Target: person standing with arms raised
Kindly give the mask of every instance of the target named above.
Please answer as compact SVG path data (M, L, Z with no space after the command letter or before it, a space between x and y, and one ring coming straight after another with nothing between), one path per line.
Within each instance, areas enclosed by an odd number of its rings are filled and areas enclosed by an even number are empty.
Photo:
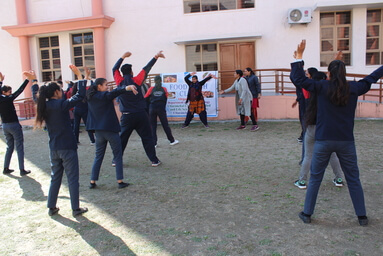
M84 99L85 93L86 80L82 80L82 74L76 66L72 65L69 66L73 73L80 79L78 83L78 92L69 99L63 98L63 92L60 86L55 82L51 82L47 85L40 86L39 95L37 102L37 113L35 121L35 128L41 128L44 121L48 130L49 140L51 171L51 181L49 190L47 207L49 208L48 214L51 216L56 214L60 211L57 205L58 195L61 185L64 170L68 180L68 185L70 196L72 212L72 216L77 216L88 211L88 208L79 208L79 164L77 150L77 142L70 123L69 110Z
M15 93L12 94L12 88L6 85L2 86L2 83L5 77L0 71L0 114L2 121L2 128L6 141L7 147L5 156L4 161L4 165L3 174L10 174L15 170L9 169L11 158L13 153L15 144L18 157L18 161L20 173L20 175L27 175L32 171L25 170L24 163L24 139L21 125L20 125L14 104L14 100L22 93L28 84L30 80L36 79L35 75L33 71L23 72L23 75L27 78Z
M305 200L304 210L298 214L304 223L311 223L311 214L313 214L320 186L332 152L336 152L346 179L350 195L359 224L363 226L369 225L367 220L363 189L360 181L354 137L353 133L354 125L355 111L357 104L358 96L367 93L370 89L372 83L376 83L383 75L383 65L378 69L358 82L354 81L347 82L345 64L340 60L334 60L328 65L329 80L316 81L305 76L302 57L306 45L306 41L302 40L294 54L296 61L291 64L291 70L290 79L294 84L311 92L315 92L317 96L317 116L313 156L311 166L311 174Z
M115 82L118 87L125 87L129 85L135 85L138 93L134 94L132 91L128 91L118 97L119 106L122 114L120 121L121 129L120 135L122 147L122 152L124 152L132 132L136 130L141 139L145 151L152 164L153 168L161 164L160 160L157 157L151 128L148 114L146 110L147 106L143 91L141 87L146 76L156 62L158 58L166 58L161 50L148 63L140 72L137 76L134 76L131 64L127 64L121 65L125 58L131 57L131 52L126 52L116 63L112 69Z

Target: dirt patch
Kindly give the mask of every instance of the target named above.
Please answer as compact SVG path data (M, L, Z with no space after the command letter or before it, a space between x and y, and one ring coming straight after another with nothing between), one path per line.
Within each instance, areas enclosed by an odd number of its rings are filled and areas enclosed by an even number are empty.
M312 224L303 224L297 214L303 207L305 192L292 185L298 175L301 146L296 139L299 134L299 122L261 122L259 131L250 133L250 125L247 130L236 131L237 122L221 123L211 123L211 129L204 129L201 123L195 123L186 129L180 129L180 125L171 125L174 135L181 143L175 146L170 146L160 126L157 154L163 164L158 167L151 167L138 136L133 133L124 156L124 169L125 179L134 185L124 189L117 189L114 170L111 166L111 152L109 147L103 163L98 189L89 190L88 186L94 151L84 131L80 135L81 144L78 149L80 161L80 184L81 204L89 208L89 212L82 217L76 219L71 216L69 195L64 178L58 203L61 215L51 218L47 215L46 200L50 177L48 135L44 131L24 130L27 167L33 173L26 177L0 175L1 198L0 219L1 234L0 255L324 255L383 255L382 220L382 185L383 181L381 140L383 140L382 121L356 121L355 134L361 178L364 188L370 225L364 228L359 226L353 210L347 187L337 188L332 184L332 171L327 171L319 193L318 201ZM5 144L2 136L0 158L4 158ZM14 154L11 167L17 170L17 158Z

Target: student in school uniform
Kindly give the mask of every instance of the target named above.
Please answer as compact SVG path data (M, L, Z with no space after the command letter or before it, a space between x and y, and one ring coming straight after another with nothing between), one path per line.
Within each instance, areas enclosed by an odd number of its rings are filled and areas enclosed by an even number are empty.
M158 58L165 58L164 54L160 50L140 72L137 76L134 76L131 64L127 64L121 65L125 58L130 57L132 53L128 52L124 53L122 57L117 61L112 70L115 82L118 87L124 87L128 85L135 85L137 89L138 94L134 94L133 92L127 92L120 95L118 99L120 111L121 111L122 115L120 120L121 130L120 136L122 145L122 151L124 152L132 132L136 130L141 139L145 151L152 164L153 167L159 166L161 163L157 156L148 114L147 111L147 103L144 98L144 94L141 86L146 76L150 71L152 67L156 62ZM112 163L113 166L116 163Z
M6 141L7 147L4 160L4 165L3 174L10 174L15 170L9 169L10 165L11 158L16 144L16 149L18 157L18 161L20 173L20 175L27 175L32 171L25 170L24 165L24 140L23 135L22 128L19 122L18 118L14 104L14 100L22 93L30 81L35 79L35 75L33 71L28 72L23 72L24 76L27 78L19 88L19 89L12 94L12 88L6 85L2 85L5 76L0 72L0 114L2 121L2 128Z
M123 172L122 151L121 140L119 135L120 127L117 115L115 111L113 99L126 92L131 90L133 94L137 95L136 85L120 86L112 91L108 92L107 80L103 78L97 78L93 84L92 84L87 93L88 109L87 130L94 130L96 135L96 141L95 158L93 164L89 189L97 188L96 182L99 178L100 170L108 142L109 142L113 152L113 163L115 163L116 173L116 178L118 183L118 187L122 188L126 187L130 184L123 182Z
M329 75L329 80L316 81L306 77L303 68L302 56L307 42L304 39L298 46L294 54L296 61L291 64L291 70L290 79L297 86L311 92L315 92L317 96L317 114L314 150L311 165L311 173L303 211L299 213L299 217L305 223L311 223L311 215L313 214L320 186L323 179L324 173L332 153L336 152L346 179L350 195L359 224L363 226L369 225L365 207L364 194L360 179L353 131L354 125L355 111L357 104L358 96L367 93L370 89L372 83L376 83L383 75L383 66L382 66L369 75L359 81L353 81L347 82L345 64L340 60L335 60L330 63L328 67Z
M49 208L48 214L51 216L56 214L60 211L56 204L64 170L67 177L71 203L72 215L77 216L88 211L85 207L81 208L79 205L79 166L77 150L77 144L76 139L71 128L69 113L69 109L73 108L77 104L85 98L85 80L79 80L78 92L75 95L68 99L63 98L63 92L60 86L55 82L51 82L47 85L40 86L39 95L37 102L37 115L35 121L35 127L41 127L44 121L48 130L50 154L51 168L51 181L49 190L47 207ZM82 75L76 66L70 65L71 70L76 74L79 79L82 79Z
M157 117L159 118L162 126L167 137L169 141L172 146L177 144L180 142L177 140L175 140L172 134L171 129L169 126L166 112L166 108L168 93L166 88L162 87L162 81L161 76L157 75L154 79L155 85L154 87L150 87L145 95L145 98L148 98L150 102L149 109L149 114L153 135L155 145L157 146Z

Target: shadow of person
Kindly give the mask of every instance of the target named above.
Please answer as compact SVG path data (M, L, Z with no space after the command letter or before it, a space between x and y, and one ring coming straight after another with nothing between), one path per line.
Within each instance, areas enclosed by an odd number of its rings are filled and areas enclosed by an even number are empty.
M113 234L109 231L98 224L89 220L86 217L82 216L76 218L77 222L72 220L64 217L60 215L55 215L52 219L68 227L73 229L91 246L101 255L111 254L116 255L122 255L135 256L136 254L132 251L129 248L121 238Z
M40 183L35 180L32 178L26 175L21 177L19 176L10 175L7 175L17 180L21 189L23 193L21 197L22 198L28 201L45 201L47 200L47 196L45 196Z

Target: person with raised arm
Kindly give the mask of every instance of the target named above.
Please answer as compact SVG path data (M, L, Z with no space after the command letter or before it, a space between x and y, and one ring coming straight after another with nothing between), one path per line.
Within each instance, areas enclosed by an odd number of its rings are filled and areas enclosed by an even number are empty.
M18 161L20 173L21 176L29 174L32 171L25 170L24 161L24 139L21 125L20 125L14 104L14 100L22 93L28 84L30 80L34 80L36 77L33 71L23 72L23 74L26 78L23 83L19 88L19 89L12 93L12 87L6 85L2 85L5 77L0 71L0 114L2 121L2 128L6 141L7 147L4 159L4 165L3 174L9 174L15 171L10 168L10 163L14 148L16 143L16 149L18 157Z
M51 181L48 196L48 200L47 204L49 217L59 212L57 205L58 196L64 171L67 177L71 203L72 215L77 216L88 211L86 207L81 208L79 205L79 166L77 150L77 142L74 134L71 128L71 124L69 114L69 110L84 99L85 95L85 90L86 80L82 80L82 74L76 66L70 64L70 68L79 80L78 89L77 93L68 99L63 98L63 92L60 86L55 82L50 82L49 84L41 86L39 90L39 96L37 102L37 113L35 121L35 128L42 128L44 121L48 131L50 152L51 172Z
M188 128L189 125L194 116L195 113L199 115L200 119L203 124L205 128L209 128L207 120L207 115L205 103L204 98L202 92L202 88L204 84L212 78L218 79L214 75L208 74L202 81L198 81L198 78L195 71L186 75L184 79L189 88L188 89L186 104L189 102L188 111L182 128ZM190 77L192 78L190 82Z
M118 60L112 69L115 82L118 87L122 87L124 88L129 85L134 85L137 89L137 95L131 91L125 92L118 97L119 107L122 114L120 121L121 129L120 135L122 147L122 152L124 152L132 132L136 130L141 139L145 151L153 167L160 165L161 163L156 154L155 146L150 123L148 114L146 110L147 108L147 103L145 99L142 84L146 76L156 62L158 58L165 58L163 52L159 51L139 73L137 76L134 76L131 64L127 64L121 65L125 58L131 57L131 52L125 52ZM116 163L112 163L112 167L116 165Z
M367 93L370 89L372 83L376 83L383 75L383 66L382 66L369 75L358 81L347 81L345 63L340 60L334 60L328 65L329 80L316 81L312 79L307 78L303 69L303 53L307 42L303 39L294 53L295 62L291 63L291 70L290 79L295 85L303 88L310 92L315 92L317 96L317 115L315 133L315 141L311 167L311 173L303 210L298 215L304 223L311 223L311 216L314 212L319 189L327 166L332 153L336 152L346 179L350 195L359 224L362 226L368 225L368 219L366 215L365 203L363 190L359 176L359 172L353 131L354 127L355 110L357 105L358 96Z
M118 188L122 188L126 187L130 184L123 182L123 168L121 139L119 135L120 127L117 115L115 111L113 100L127 91L131 91L134 95L138 94L135 85L120 86L110 92L108 91L107 80L104 78L97 78L93 84L92 84L87 93L88 109L88 117L86 127L88 131L91 130L95 131L96 139L95 157L92 168L91 179L89 188L92 189L97 187L96 182L99 177L100 170L103 160L108 142L110 145L113 152L113 161L115 165Z

